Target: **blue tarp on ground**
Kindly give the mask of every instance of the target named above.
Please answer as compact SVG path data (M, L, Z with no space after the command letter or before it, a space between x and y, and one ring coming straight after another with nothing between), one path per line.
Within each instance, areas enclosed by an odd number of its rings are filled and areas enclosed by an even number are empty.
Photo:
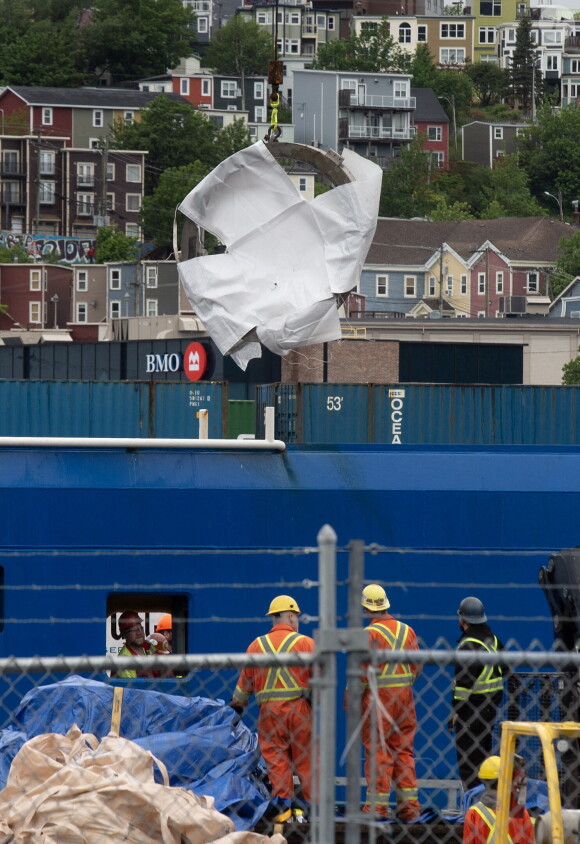
M135 742L158 757L167 767L171 785L190 789L198 795L214 796L216 808L231 818L239 830L252 828L266 810L269 802L269 793L263 782L264 768L256 736L239 720L235 712L222 702L200 697L187 698L149 690L124 688L120 735ZM95 734L100 740L110 731L113 696L113 687L109 684L72 675L64 681L36 688L25 695L15 713L13 727L0 732L0 788L4 788L12 760L24 742L32 737L49 732L65 734L75 723L83 732Z

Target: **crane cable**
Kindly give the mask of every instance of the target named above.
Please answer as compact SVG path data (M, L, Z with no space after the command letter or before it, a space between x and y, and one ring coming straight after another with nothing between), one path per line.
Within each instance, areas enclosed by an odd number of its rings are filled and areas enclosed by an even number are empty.
M278 109L280 105L280 98L279 87L283 81L283 62L278 60L278 18L279 0L276 0L275 8L274 12L275 16L274 35L274 59L269 61L268 72L268 82L271 87L271 92L269 97L270 115L270 122L268 131L264 137L264 142L277 141L283 131L278 124Z

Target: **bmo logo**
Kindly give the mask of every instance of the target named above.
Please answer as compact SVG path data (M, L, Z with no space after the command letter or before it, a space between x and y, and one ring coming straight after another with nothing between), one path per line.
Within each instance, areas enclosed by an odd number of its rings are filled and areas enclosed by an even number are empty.
M183 356L183 368L187 378L191 381L197 381L201 379L205 372L207 365L207 356L206 351L202 344L197 342L192 342L187 347Z

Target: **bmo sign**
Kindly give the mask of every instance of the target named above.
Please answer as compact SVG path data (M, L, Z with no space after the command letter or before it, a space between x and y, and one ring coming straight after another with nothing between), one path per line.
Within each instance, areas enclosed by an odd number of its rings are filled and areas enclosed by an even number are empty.
M207 370L207 354L203 344L196 342L192 342L187 347L182 355L178 353L150 354L145 354L145 370L147 374L158 373L177 373L183 370L187 378L191 381L199 381Z

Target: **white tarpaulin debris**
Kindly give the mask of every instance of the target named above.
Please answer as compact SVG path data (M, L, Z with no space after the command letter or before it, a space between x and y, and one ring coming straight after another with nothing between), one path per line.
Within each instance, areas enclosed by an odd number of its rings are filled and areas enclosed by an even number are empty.
M357 180L333 189L307 203L263 143L257 143L226 159L186 196L178 209L202 228L216 235L226 245L228 253L194 258L177 265L189 301L223 355L230 354L243 370L252 358L261 356L259 341L274 353L284 355L294 348L337 339L341 336L335 294L347 293L356 286L376 227L382 172L377 165L349 150L343 150L344 165Z

